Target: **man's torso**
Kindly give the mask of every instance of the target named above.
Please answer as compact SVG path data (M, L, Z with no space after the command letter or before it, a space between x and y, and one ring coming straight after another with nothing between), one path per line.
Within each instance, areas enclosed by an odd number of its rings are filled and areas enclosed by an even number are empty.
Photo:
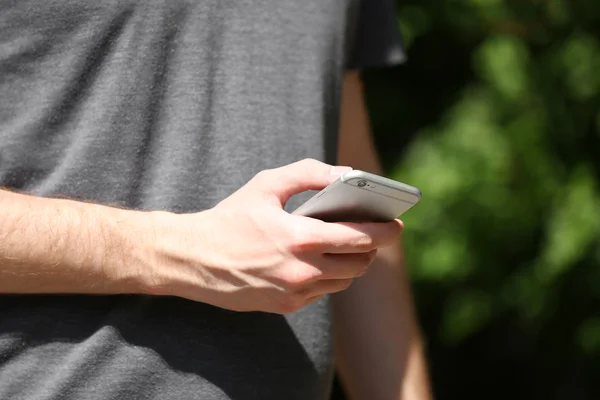
M134 208L194 212L209 208L247 182L256 172L307 157L334 162L337 137L338 94L345 56L347 24L356 9L351 0L231 0L0 0L0 185L42 196L66 196ZM200 399L312 399L326 396L332 372L329 307L327 298L287 317L258 313L235 313L180 299L136 296L0 296L0 399ZM303 198L298 196L287 208L293 207Z

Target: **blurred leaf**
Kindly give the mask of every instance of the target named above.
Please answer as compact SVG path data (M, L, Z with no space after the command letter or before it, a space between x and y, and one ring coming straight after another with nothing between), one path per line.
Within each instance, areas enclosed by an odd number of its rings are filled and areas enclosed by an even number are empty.
M491 315L491 305L489 297L484 293L474 290L469 291L461 291L454 294L449 298L445 308L444 319L442 326L442 333L444 340L450 343L456 343L466 338L479 330L489 319Z
M567 0L547 0L546 5L547 13L551 22L554 24L559 25L567 24L571 17L570 12L570 8Z
M529 267L518 271L514 276L507 280L504 286L503 291L504 302L516 308L523 319L529 322L533 321L539 316L543 309L546 298L547 292L538 280L533 268Z
M596 0L404 0L399 3L399 20L408 37L408 61L403 67L366 73L368 98L376 138L390 176L418 187L424 192L421 202L402 217L405 222L404 246L419 315L425 333L436 396L441 399L570 398L600 398L600 387L595 383L600 370L599 344L600 266L600 3Z
M485 79L502 95L508 100L518 102L526 101L529 90L528 64L529 60L528 50L522 41L514 37L506 36L491 36L481 45L476 54L475 61L476 67L484 79Z
M580 347L585 353L592 354L596 354L600 353L600 318L596 317L587 320L580 326L577 333L578 343Z
M553 280L584 257L590 245L597 240L600 229L600 200L597 192L595 179L588 168L579 168L573 175L567 186L563 188L555 205L553 214L550 219L546 241L541 254L541 261L537 266L537 272L540 279L545 282Z
M399 15L400 15L399 20L400 27L403 37L403 43L408 50L413 42L417 38L427 33L431 28L431 22L430 17L422 8L413 6L406 6L401 8Z
M585 34L580 33L572 35L565 43L562 52L560 56L567 76L567 87L570 91L570 95L576 100L583 101L590 98L598 93L600 89L600 49L596 38Z
M451 235L441 234L431 238L430 245L425 253L420 254L419 261L411 265L416 265L419 267L414 269L413 275L415 279L436 280L441 281L456 280L467 276L471 271L474 266L468 248L465 237L458 234Z

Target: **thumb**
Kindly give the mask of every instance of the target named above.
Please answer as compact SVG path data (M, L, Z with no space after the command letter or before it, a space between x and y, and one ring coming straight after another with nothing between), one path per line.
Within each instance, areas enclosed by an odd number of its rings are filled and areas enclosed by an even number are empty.
M312 159L306 159L285 166L266 171L261 178L261 185L269 192L277 197L281 204L283 206L291 196L309 190L320 190L336 180L344 173L352 170L352 167L334 166Z

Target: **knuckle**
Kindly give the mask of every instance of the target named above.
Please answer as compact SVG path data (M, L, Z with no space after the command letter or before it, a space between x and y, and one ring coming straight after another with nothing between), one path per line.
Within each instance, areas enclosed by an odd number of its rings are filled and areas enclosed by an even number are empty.
M319 161L313 158L304 158L298 162L299 164L308 168L309 168L322 165L322 162Z
M299 287L304 285L312 281L316 278L321 275L321 271L315 268L311 268L306 266L298 266L300 267L291 268L288 270L284 279L288 287L293 288Z
M261 184L270 181L271 177L273 173L271 169L260 170L257 174L255 174L252 180L253 182Z
M309 252L320 248L323 244L318 235L314 232L310 230L306 229L302 227L295 227L290 236L289 250L293 253L300 253Z
M322 162L312 158L306 158L301 160L297 163L297 165L300 170L304 171L304 173L309 174L313 172L322 168L323 168L324 164Z
M364 233L357 237L354 243L354 245L357 249L366 250L371 250L375 245L375 241L374 239L371 235Z

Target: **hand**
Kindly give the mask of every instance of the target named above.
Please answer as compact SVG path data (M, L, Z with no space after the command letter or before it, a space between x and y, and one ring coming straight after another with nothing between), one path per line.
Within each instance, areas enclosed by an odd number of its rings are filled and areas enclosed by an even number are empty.
M341 291L349 287L353 279L363 275L373 260L378 248L390 245L396 241L403 227L399 220L385 223L326 223L315 219L292 215L283 210L284 203L293 195L308 190L320 190L336 179L340 172L346 172L349 168L334 167L314 160L304 160L284 167L260 172L250 182L212 209L196 214L161 214L159 225L171 227L158 229L157 243L159 248L158 265L163 277L162 294L170 294L236 311L261 311L279 313L291 313L327 294Z

